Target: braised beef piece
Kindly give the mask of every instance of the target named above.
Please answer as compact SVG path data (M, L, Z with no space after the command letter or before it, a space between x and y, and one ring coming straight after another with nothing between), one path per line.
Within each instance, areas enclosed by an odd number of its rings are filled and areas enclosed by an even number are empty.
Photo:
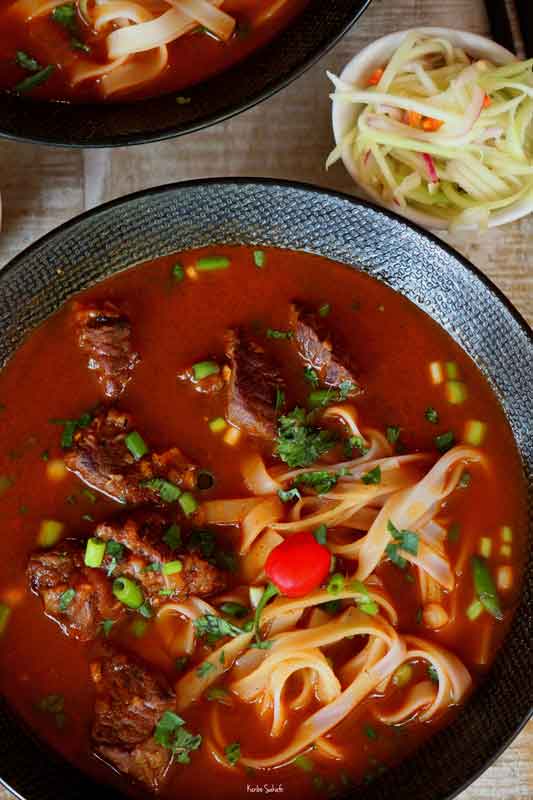
M326 323L314 314L293 304L290 309L290 326L294 334L293 341L302 359L315 370L321 383L327 387L337 388L342 384L352 383L353 389L349 394L354 395L360 392L349 358L342 353L342 349L338 345L334 347Z
M59 623L65 633L69 636L82 641L88 641L96 637L104 620L118 621L125 613L125 608L113 596L110 581L101 570L87 568L84 564L85 541L65 540L55 549L36 551L30 557L27 569L31 589L41 597L47 615Z
M165 712L174 710L175 704L174 694L161 677L151 672L137 659L121 654L115 654L91 663L91 675L96 691L95 716L92 731L92 743L95 753L121 772L146 785L153 791L158 791L172 761L172 752L156 742L154 738L155 729Z
M230 361L231 371L227 392L227 418L229 422L249 435L265 439L274 439L276 432L276 404L277 394L283 387L283 380L277 368L272 362L261 345L247 334L241 331L229 330L226 335L226 355Z
M129 319L113 302L106 301L86 306L77 305L75 313L79 347L88 357L88 368L97 372L99 381L103 386L105 397L115 401L124 390L131 377L132 371L139 360L139 355L133 349L131 341L131 324Z
M156 481L150 484L153 479L162 478L184 490L194 488L196 481L196 469L176 446L160 453L150 452L137 461L126 445L126 437L134 428L132 416L115 408L98 410L89 426L77 428L72 447L65 453L65 463L70 470L92 487L121 502L131 505L148 503L157 504L161 502L160 491Z
M112 555L107 555L103 566L115 578L122 575L133 579L142 586L145 597L154 608L161 603L191 595L206 596L222 590L226 584L225 576L222 571L194 553L185 552L182 547L172 550L163 539L169 526L162 517L156 514L151 514L140 520L128 519L123 523L118 522L102 523L95 528L94 536L107 542L112 541L122 545L124 549L122 557L111 563ZM165 576L162 568L164 564L176 561L181 562L181 570Z

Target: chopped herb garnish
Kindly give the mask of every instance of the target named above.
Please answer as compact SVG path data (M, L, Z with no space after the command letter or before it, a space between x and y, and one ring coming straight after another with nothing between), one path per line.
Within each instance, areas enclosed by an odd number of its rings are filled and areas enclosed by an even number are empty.
M80 428L84 428L89 426L92 420L92 413L88 412L84 412L78 419L52 419L49 421L53 424L58 424L63 426L63 430L61 440L61 446L63 449L67 449L71 447L73 443L75 433Z
M425 419L432 424L438 424L440 418L438 413L436 409L432 407L427 407L425 411Z
M318 315L323 318L327 317L330 314L331 310L331 305L328 303L323 303L318 309Z
M59 598L59 608L60 612L64 613L68 608L74 599L76 595L76 589L70 588L61 594Z
M232 617L241 618L247 616L250 610L248 607L240 603L236 602L227 601L220 606L220 611L225 614Z
M386 431L386 437L390 444L394 444L398 441L400 434L400 427L392 425L391 426L387 426Z
M292 763L297 767L305 772L312 772L314 768L314 762L307 756L300 755L295 757Z
M126 446L135 459L138 460L148 453L149 449L142 437L137 431L132 431L127 434L124 440Z
M185 727L185 721L178 715L170 711L165 711L155 729L154 736L156 743L161 745L172 752L174 758L178 763L185 764L190 764L190 753L197 749L201 746L202 740L201 735L192 735Z
M172 551L176 550L182 546L182 539L180 526L176 524L171 524L167 529L163 537L164 542Z
M219 663L223 665L224 665L225 661L225 652L226 651L222 650L219 657Z
M212 663L208 661L203 661L197 668L196 672L199 677L202 678L206 676L216 668Z
M406 567L407 563L406 559L402 557L399 553L399 545L392 543L390 543L386 546L385 551L391 562L401 569L403 569Z
M253 258L255 266L260 269L264 267L266 262L266 255L264 251L260 250L253 250Z
M453 432L446 432L435 437L435 444L437 448L440 452L445 452L453 446L455 442L455 437Z
M377 484L381 484L381 468L379 464L377 466L365 473L361 477L361 481L366 485Z
M54 22L55 22L70 30L74 29L77 23L76 8L74 3L67 3L62 5L56 6L53 10L51 15Z
M315 370L310 366L306 366L303 371L305 380L309 382L314 388L318 388L319 384L319 379L317 374Z
M337 599L336 600L332 600L321 604L321 608L328 613L332 615L337 614L341 607L341 601Z
M49 451L48 450L44 450L41 454L40 459L46 462L49 461L50 457Z
M92 491L87 488L83 488L81 492L81 493L91 504L95 504L97 501L97 497Z
M329 431L306 425L307 418L304 410L297 407L288 414L279 418L276 445L276 454L292 468L308 466L317 461L320 456L327 452L334 446L336 439Z
M234 625L224 618L211 614L207 614L199 617L194 621L194 626L198 636L205 636L209 635L212 641L216 641L227 636L234 637L241 635L244 632L242 628Z
M124 546L114 540L109 540L106 545L106 555L110 556L110 561L107 568L107 576L109 577L113 574L118 562L124 557Z
M205 559L210 559L214 555L216 548L216 538L214 533L207 529L195 529L192 533L189 540L189 548L193 550L199 550Z
M438 683L439 681L438 673L435 667L431 664L427 667L427 672L428 676L432 682Z
M102 633L105 638L108 638L112 628L114 626L115 622L114 620L106 619L101 622L100 625Z
M376 730L373 726L367 724L364 728L364 732L368 739L375 740L378 738L378 734Z
M391 520L389 520L387 526L388 531L396 543L404 550L414 555L418 553L419 536L417 533L407 530L398 530Z
M169 504L177 501L181 497L182 493L181 489L174 484L162 478L152 478L152 479L141 481L140 485L151 489L157 492L162 502Z
M356 435L352 435L346 439L343 444L344 453L347 458L351 458L353 455L355 450L359 451L361 455L365 455L368 453L369 449L364 440L361 436Z
M16 63L21 67L27 71L32 73L37 72L42 68L38 61L24 52L25 51L18 50L16 53Z
M316 540L319 544L325 545L327 541L327 533L328 533L326 525L321 524L313 531L313 535Z
M260 630L260 624L262 612L270 600L279 594L278 588L272 583L268 583L264 590L257 606L254 617L254 626L256 643L261 641Z
M228 704L228 699L229 693L225 688L221 687L210 687L206 693L206 699L209 701L214 701L219 702L223 704Z
M288 340L292 339L294 335L292 331L286 331L269 328L267 328L266 333L267 338L278 340Z
M332 594L337 594L343 591L345 583L343 574L338 573L334 573L330 578L326 587L328 592Z
M422 623L423 615L423 611L422 607L418 607L416 613L415 620L417 625L419 625Z
M471 481L471 474L467 471L463 471L463 472L459 481L458 486L461 488L466 488L470 485Z
M347 399L352 392L357 388L353 382L349 381L343 381L337 389L324 389L311 392L308 398L308 404L310 408L315 409L328 406L333 403L342 402Z
M256 641L251 643L250 647L255 648L261 650L267 650L271 648L273 644L273 640L262 640L258 642Z
M171 276L175 282L180 282L184 280L185 276L185 272L183 266L179 263L175 263L171 269Z
M238 742L234 742L225 747L225 755L228 762L231 766L235 766L241 757L240 745Z
M340 477L342 477L348 472L344 470L336 472L329 472L326 470L316 470L300 474L296 477L294 482L298 484L302 484L307 487L314 489L317 494L324 494L331 490L337 483Z
M471 560L475 592L477 597L483 606L496 620L500 621L504 618L499 597L489 568L485 559L475 555Z
M15 91L19 93L27 93L45 82L56 69L54 65L48 65L39 71L34 73L20 82L15 87Z
M285 403L285 394L283 390L276 386L275 410L276 412L280 411L283 407Z
M137 607L137 612L147 619L152 618L153 614L151 606L148 601L144 601L141 606Z

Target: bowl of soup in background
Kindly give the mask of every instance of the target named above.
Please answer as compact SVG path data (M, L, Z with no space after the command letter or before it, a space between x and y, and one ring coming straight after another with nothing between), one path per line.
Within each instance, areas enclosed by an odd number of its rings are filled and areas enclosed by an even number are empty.
M4 366L33 331L77 292L93 287L98 298L103 280L114 276L126 285L128 267L159 258L158 276L168 275L174 253L210 247L232 248L237 243L253 248L278 248L311 254L307 273L328 268L315 257L330 259L355 270L390 294L391 289L429 315L463 349L488 381L507 418L525 471L524 481L531 477L533 454L530 432L530 406L533 354L530 329L501 293L474 267L447 246L398 217L347 196L287 182L245 179L200 181L162 187L117 200L78 217L44 237L20 255L0 274L0 365ZM400 800L425 800L429 797L452 798L490 764L520 730L531 714L531 650L529 642L533 605L533 572L530 552L524 559L523 583L512 624L490 670L453 721L389 771L375 770L364 790L365 800L385 800L393 794ZM97 785L32 736L13 711L9 696L0 697L0 779L27 800L46 800L63 796L89 799L96 793L107 800L123 797L118 786ZM255 265L250 250L248 262L256 285L268 263ZM227 271L223 292L211 301L227 299L232 275ZM341 788L341 796L356 797L361 790ZM354 330L357 326L357 298L353 298ZM375 306L372 312L378 318L388 310ZM320 285L325 292L328 277L320 275ZM72 377L76 383L80 373L77 365ZM254 302L261 304L260 292Z
M0 135L13 139L54 145L87 147L100 146L121 146L171 138L200 129L228 118L267 98L299 76L330 48L353 25L369 4L370 0L332 0L325 9L321 0L287 0L287 7L282 7L256 38L252 37L248 46L246 37L235 34L230 44L236 53L226 59L222 56L214 66L209 64L209 46L221 49L225 44L210 42L197 73L190 67L194 45L187 43L188 86L173 90L172 80L159 84L155 93L171 92L151 98L149 84L139 87L137 102L111 98L104 102L96 102L80 88L82 102L49 102L38 98L40 93L46 98L45 86L38 87L36 97L5 92L2 96L3 110ZM0 39L0 52L12 65L19 45L14 27L7 42ZM85 55L77 50L71 57L79 58ZM34 73L20 72L18 80ZM26 49L30 49L30 40L22 40ZM26 68L33 69L31 62L24 61ZM8 11L0 11L0 17Z

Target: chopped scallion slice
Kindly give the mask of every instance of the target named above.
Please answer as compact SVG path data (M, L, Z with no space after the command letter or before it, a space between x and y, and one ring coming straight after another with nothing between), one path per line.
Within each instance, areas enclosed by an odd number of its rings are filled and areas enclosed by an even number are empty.
M266 255L264 251L260 250L253 250L253 258L255 266L259 269L263 268L266 262Z
M216 362L212 361L204 361L202 362L198 362L192 365L192 370L195 381L200 381L212 375L220 373L220 366Z
M163 540L168 547L172 550L176 550L181 546L182 542L181 531L180 527L176 524L171 524L163 536Z
M330 578L327 585L327 591L332 594L337 594L341 592L344 588L344 578L342 574L338 573L334 573Z
M120 577L115 580L113 584L113 594L121 603L129 608L136 609L140 608L144 601L144 595L139 585L134 581L125 577Z
M179 262L172 266L171 274L173 279L177 282L182 282L185 276L185 272L183 267Z
M130 431L125 438L125 443L128 449L137 461L138 460L148 453L148 447L141 436L137 431Z
M59 610L64 613L67 609L74 599L76 592L72 587L61 594L59 598Z
M432 407L428 407L425 411L425 419L432 424L438 424L439 420L439 415L436 409Z
M227 428L227 423L224 418L218 417L209 421L209 427L212 432L216 434L223 432Z
M85 566L92 568L98 568L102 565L106 552L106 542L96 538L92 537L87 542L84 560Z
M196 269L199 271L214 271L228 268L231 262L229 258L225 256L209 256L197 259L196 264Z
M22 94L33 90L46 81L52 74L56 68L54 65L49 65L34 73L15 85L15 91Z
M449 403L457 405L464 403L468 395L466 384L457 380L450 380L446 382L445 392L446 390L446 397Z
M169 576L181 572L183 568L182 561L176 560L163 564L162 571L164 575Z
M513 534L512 529L508 526L502 526L501 531L501 535L502 541L508 543L512 542L513 538Z
M441 452L445 452L453 446L455 442L455 437L453 432L446 432L435 437L435 442L437 449Z
M464 438L467 443L473 446L480 446L484 439L487 427L484 422L477 420L470 420L465 424Z
M503 615L500 602L492 576L488 567L484 559L475 555L472 559L472 567L475 591L478 598L484 607L493 617L499 621L503 620Z
M445 367L446 375L449 380L457 380L459 377L459 368L455 362L445 362Z
M328 303L323 303L318 309L318 315L323 318L327 317L330 314L331 310L331 305Z
M476 620L481 614L483 611L483 606L480 600L474 600L469 606L466 612L468 619L472 621Z
M196 499L192 493L188 492L183 492L178 500L183 512L188 516L192 515L196 511L198 507L198 503Z

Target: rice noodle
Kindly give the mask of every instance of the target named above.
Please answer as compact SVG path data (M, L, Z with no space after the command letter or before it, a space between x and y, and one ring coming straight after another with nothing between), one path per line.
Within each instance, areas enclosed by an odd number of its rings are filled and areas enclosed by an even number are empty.
M393 725L406 722L412 718L422 709L429 707L435 702L437 691L434 683L427 681L422 681L409 689L400 707L392 712L386 712L381 710L377 702L374 709L375 716L384 724Z
M282 519L284 512L283 505L277 496L265 498L248 512L242 521L242 540L240 549L240 553L243 554L247 552L260 533L268 527L275 529L277 520Z

